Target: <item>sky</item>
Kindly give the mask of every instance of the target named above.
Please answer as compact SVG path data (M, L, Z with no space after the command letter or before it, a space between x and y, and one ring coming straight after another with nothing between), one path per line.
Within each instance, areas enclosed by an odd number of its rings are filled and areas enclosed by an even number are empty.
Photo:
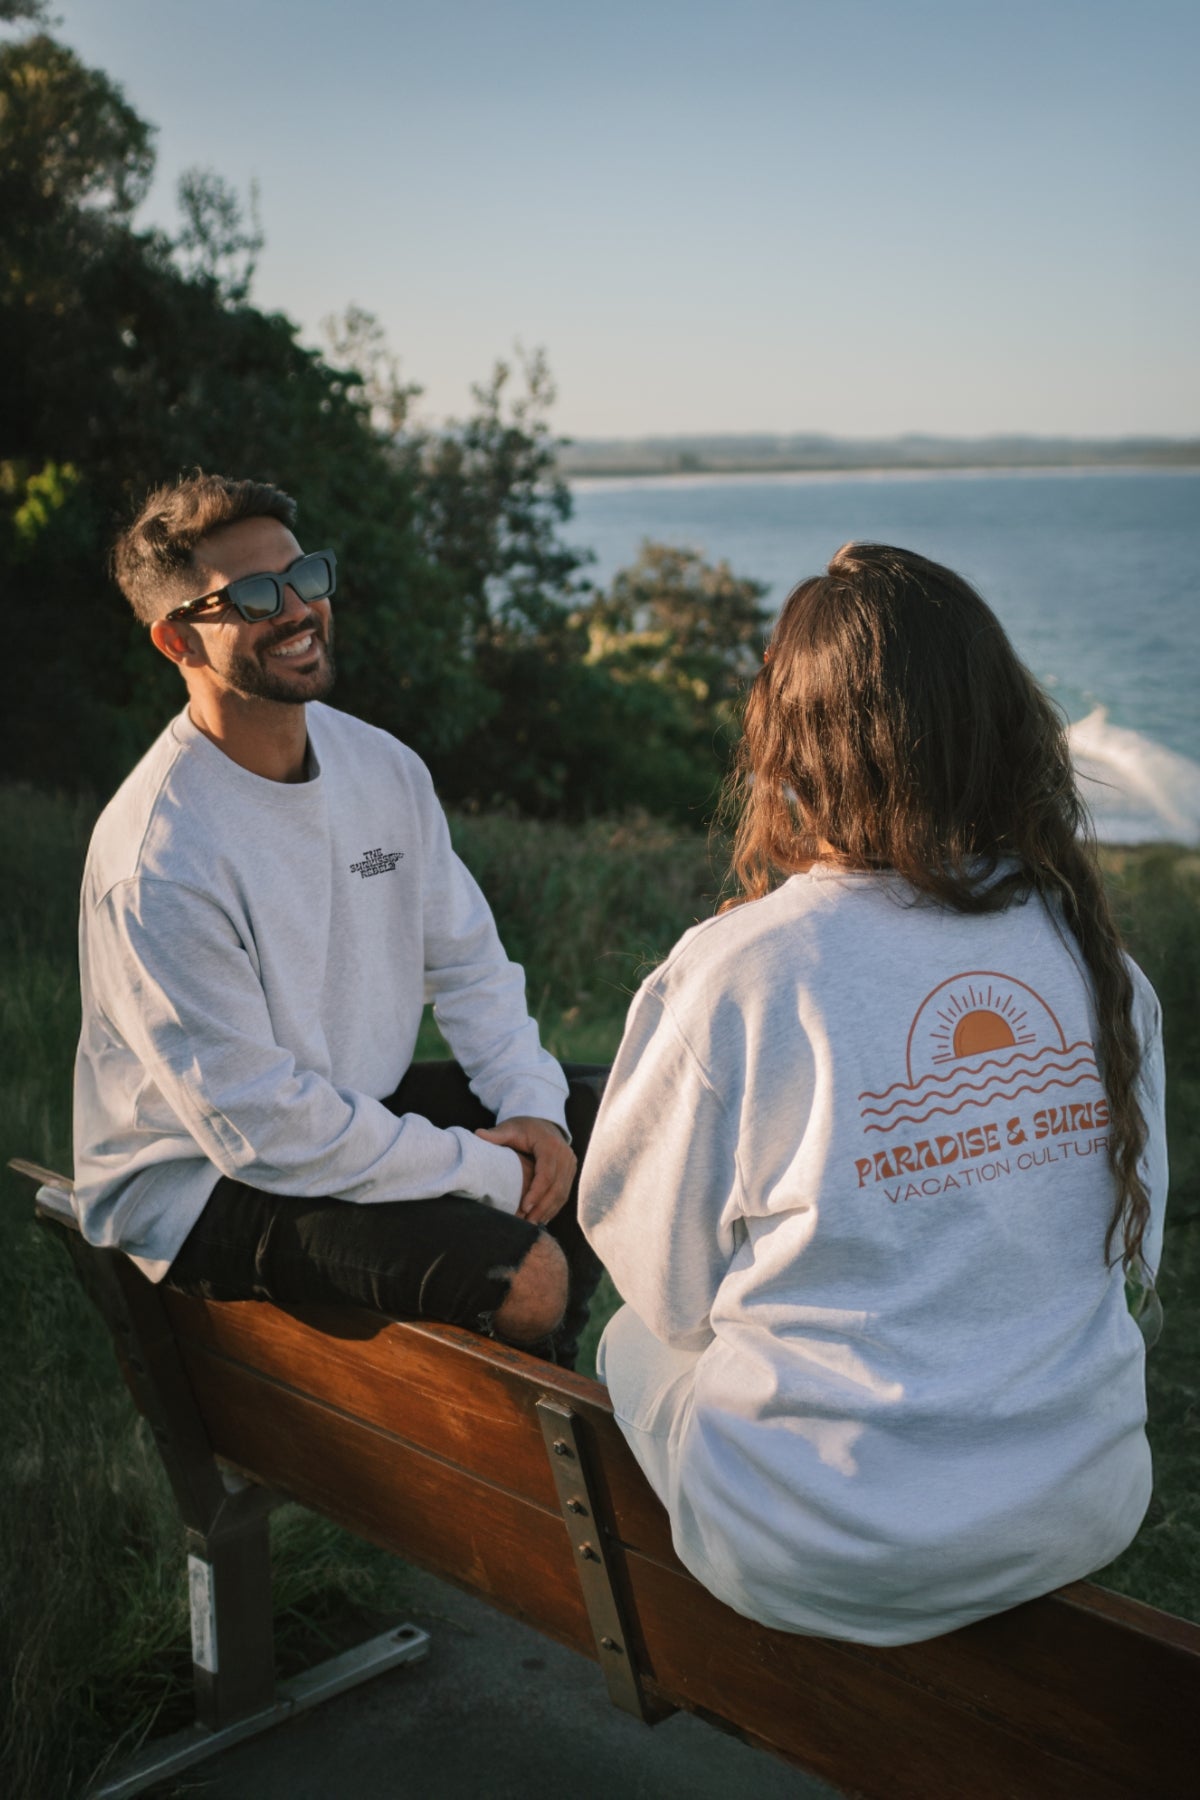
M252 295L259 307L287 312L317 344L324 319L357 304L378 317L431 422L465 413L474 383L518 345L545 349L558 389L554 426L575 437L719 432L1200 435L1200 235L1196 229L1200 7L1188 0L386 0L54 0L58 36L120 83L137 111L157 126L158 174L139 221L176 228L175 183L186 168L211 167L245 195L256 182L266 241Z

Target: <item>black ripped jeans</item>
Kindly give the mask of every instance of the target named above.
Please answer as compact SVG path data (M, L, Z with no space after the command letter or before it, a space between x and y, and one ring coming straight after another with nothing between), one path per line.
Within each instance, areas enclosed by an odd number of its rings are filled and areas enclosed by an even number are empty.
M336 1304L363 1307L396 1319L433 1319L487 1332L508 1293L511 1276L544 1228L558 1241L567 1262L569 1281L566 1315L552 1339L534 1349L571 1368L602 1266L580 1231L577 1213L578 1172L568 1202L545 1228L469 1199L451 1196L414 1201L355 1203L334 1198L306 1199L265 1193L222 1176L164 1279L167 1287L215 1300L262 1299L279 1305ZM471 1091L464 1071L454 1062L414 1063L395 1094L384 1102L394 1114L419 1113L440 1128L491 1126L496 1120ZM565 1064L570 1091L565 1112L575 1154L582 1165L608 1070L602 1066Z

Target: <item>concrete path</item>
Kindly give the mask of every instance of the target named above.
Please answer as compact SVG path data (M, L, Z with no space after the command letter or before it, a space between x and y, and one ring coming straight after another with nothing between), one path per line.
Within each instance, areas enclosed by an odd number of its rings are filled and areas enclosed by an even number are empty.
M192 1800L486 1800L834 1800L833 1790L685 1715L675 1715L652 1729L610 1707L597 1666L457 1591L414 1570L408 1619L432 1633L429 1658L397 1669L191 1771L170 1793Z

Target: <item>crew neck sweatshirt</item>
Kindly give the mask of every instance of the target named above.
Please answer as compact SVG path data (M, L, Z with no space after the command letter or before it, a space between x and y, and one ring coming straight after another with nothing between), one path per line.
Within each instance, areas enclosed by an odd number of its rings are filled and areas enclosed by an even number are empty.
M991 915L965 916L922 901L897 877L818 868L689 932L636 995L582 1173L580 1220L626 1303L606 1330L599 1361L622 1429L670 1514L676 1551L696 1576L734 1609L778 1628L889 1645L937 1635L1086 1575L1118 1554L1133 1537L1151 1495L1142 1338L1103 1245L1114 1201L1091 989L1068 933L1036 897ZM1166 1177L1160 1011L1145 976L1131 965L1143 1065L1138 1097L1150 1131L1143 1166L1152 1207L1145 1258L1153 1270L1161 1250Z
M83 1016L75 1079L75 1202L84 1234L93 1244L122 1247L153 1280L165 1274L222 1173L268 1192L366 1203L462 1194L515 1213L522 1190L519 1158L465 1129L440 1130L416 1115L395 1116L380 1102L395 1091L410 1064L425 1001L481 1100L501 1118L527 1113L564 1125L565 1080L527 1013L522 970L505 957L485 898L451 847L447 824L422 761L396 738L323 704L308 705L309 779L295 784L265 780L231 761L183 712L163 733L100 816L89 850L81 900L80 951Z

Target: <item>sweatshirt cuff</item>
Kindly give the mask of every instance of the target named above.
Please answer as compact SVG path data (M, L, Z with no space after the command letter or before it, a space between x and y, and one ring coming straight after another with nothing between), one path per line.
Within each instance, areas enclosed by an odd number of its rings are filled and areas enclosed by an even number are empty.
M457 1191L499 1211L515 1215L519 1207L523 1188L523 1169L518 1153L505 1146L493 1144L476 1136L465 1128L455 1127L452 1131L469 1150L464 1157L466 1180Z
M496 1110L497 1123L515 1117L532 1117L551 1123L560 1129L567 1144L572 1140L565 1113L566 1092L555 1084L540 1082L536 1084L528 1083L518 1089L506 1091L502 1104Z

